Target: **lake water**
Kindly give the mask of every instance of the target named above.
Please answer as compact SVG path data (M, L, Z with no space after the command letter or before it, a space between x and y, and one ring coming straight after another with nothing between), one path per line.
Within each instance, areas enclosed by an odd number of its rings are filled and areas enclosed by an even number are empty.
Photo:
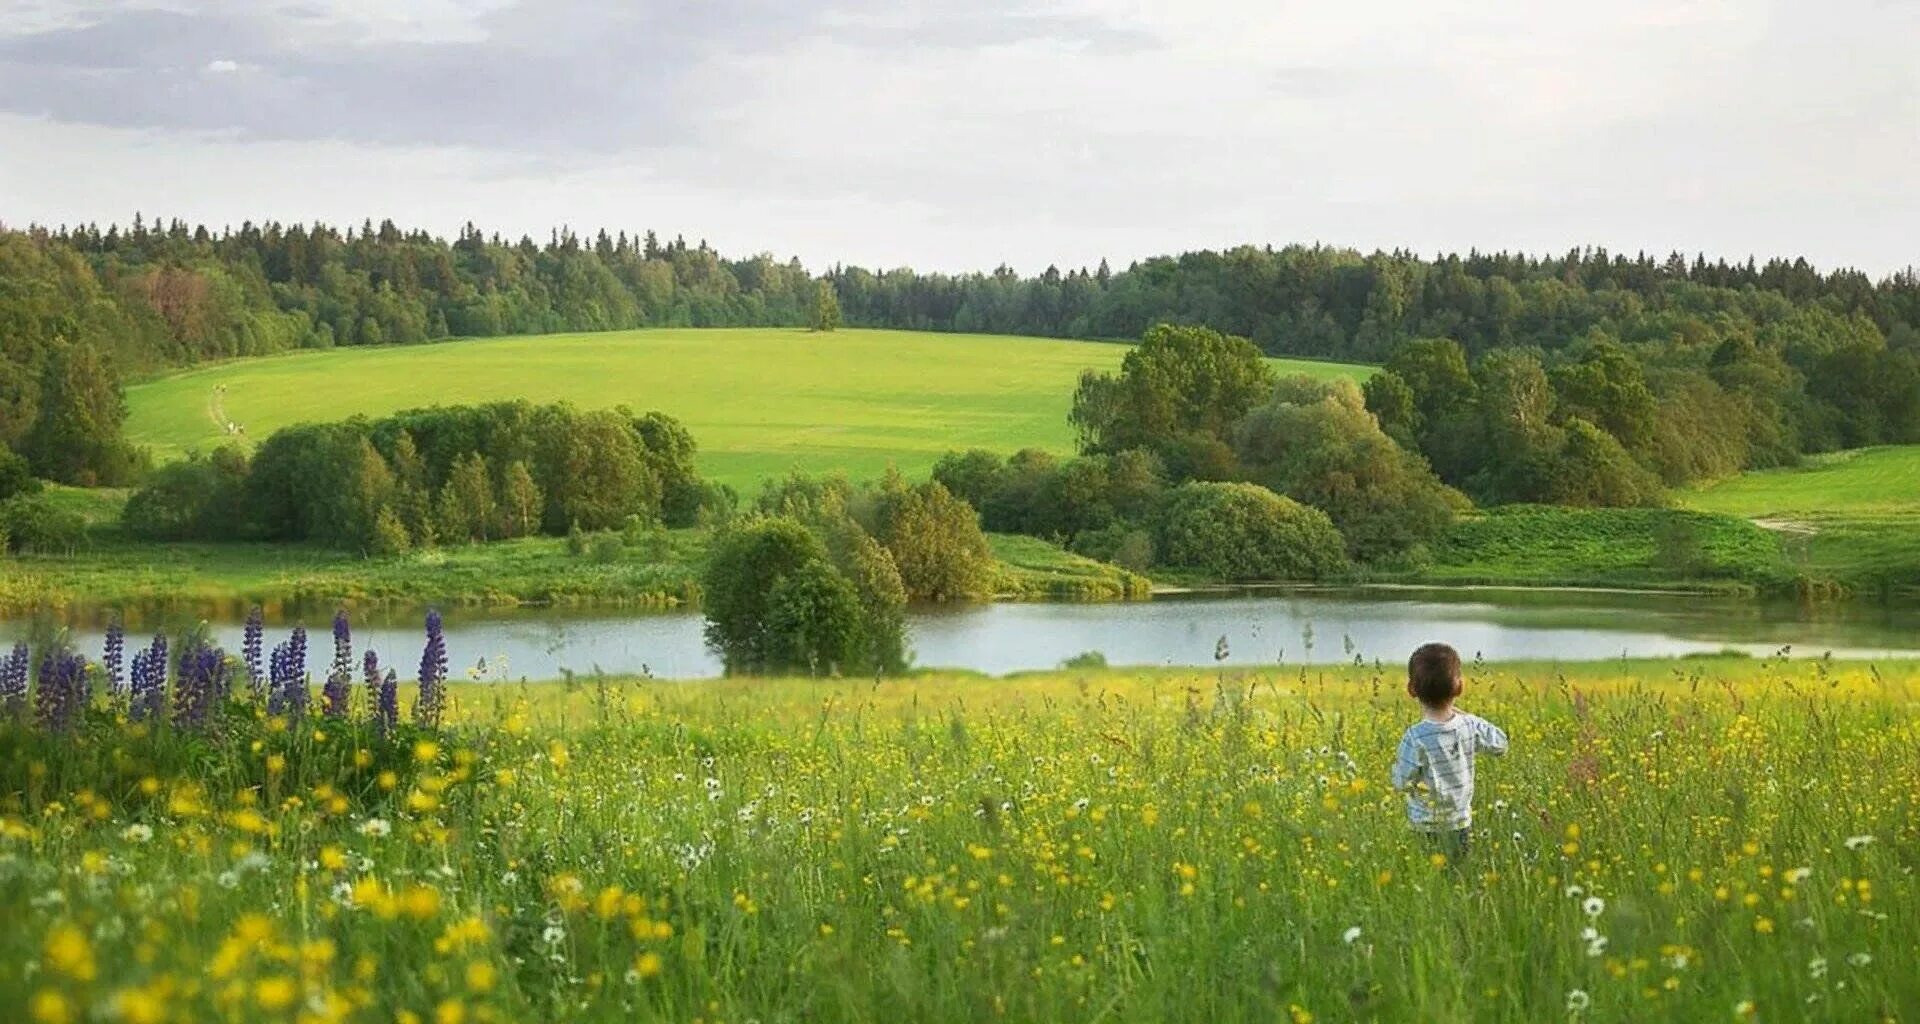
M999 604L915 610L910 616L910 640L917 666L973 670L993 674L1051 668L1082 652L1099 651L1113 666L1211 666L1224 641L1225 663L1235 665L1399 661L1420 642L1451 642L1469 659L1591 660L1707 653L1730 649L1768 656L1790 647L1792 655L1877 658L1920 657L1920 610L1841 605L1808 608L1693 596L1548 592L1344 590L1311 589L1241 594L1169 597L1133 604ZM542 609L505 612L453 610L445 617L452 676L468 678L484 659L487 678L552 679L569 672L648 673L661 678L706 678L720 674L720 663L703 646L701 618L697 612L609 613ZM355 651L372 647L405 678L416 672L422 644L421 616L371 610L355 615ZM330 615L308 616L309 668L320 675L331 656ZM97 622L74 626L74 639L84 653L98 657L102 633ZM213 629L228 651L240 650L241 624L222 621ZM143 622L130 629L129 648L155 628L178 629L185 622ZM0 622L0 641L25 636L26 622ZM266 641L271 648L294 622L270 622Z

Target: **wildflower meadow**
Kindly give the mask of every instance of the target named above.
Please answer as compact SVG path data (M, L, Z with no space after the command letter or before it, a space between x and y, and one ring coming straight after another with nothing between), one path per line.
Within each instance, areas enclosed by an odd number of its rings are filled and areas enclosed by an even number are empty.
M1066 671L1002 679L932 674L867 681L578 679L553 683L449 683L437 616L419 654L357 651L344 613L328 637L268 637L256 617L238 657L191 636L142 641L113 632L99 658L58 645L0 654L0 1019L38 1022L287 1021L1267 1021L1852 1021L1920 1018L1920 902L1915 899L1920 673L1915 667L1755 659L1471 667L1463 705L1508 729L1512 754L1482 764L1471 855L1453 864L1411 836L1386 772L1400 731L1417 715L1394 666L1229 671Z

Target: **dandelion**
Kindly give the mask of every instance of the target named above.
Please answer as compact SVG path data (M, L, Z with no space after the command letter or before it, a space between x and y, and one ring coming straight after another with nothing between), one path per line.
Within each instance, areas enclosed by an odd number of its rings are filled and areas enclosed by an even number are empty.
M1802 882L1811 875L1812 871L1811 867L1800 867L1787 870L1783 876L1787 883L1796 885Z
M1815 956L1808 964L1808 970L1810 977L1817 979L1824 978L1828 972L1828 960L1824 957Z
M1755 1003L1749 999L1744 999L1734 1004L1733 1013L1736 1018L1751 1018L1756 1014L1757 1008Z
M1568 992L1566 998L1566 1008L1569 1013L1582 1013L1591 1006L1591 997L1585 990L1576 988Z
M1360 938L1362 934L1362 930L1360 926L1356 925L1348 928L1342 933L1342 940L1344 944L1351 945Z
M391 833L391 823L384 818L370 818L360 824L358 830L361 835L376 838L383 838Z
M1850 954L1847 958L1847 963L1856 968L1864 968L1872 963L1873 957L1867 952L1862 951Z
M1582 902L1582 910L1589 919L1598 918L1606 909L1605 900L1597 896L1590 896Z
M153 831L151 827L144 824L137 823L127 826L121 833L123 840L135 843L146 843L152 839Z
M1876 841L1875 835L1867 834L1860 834L1846 838L1843 845L1850 851L1859 851Z

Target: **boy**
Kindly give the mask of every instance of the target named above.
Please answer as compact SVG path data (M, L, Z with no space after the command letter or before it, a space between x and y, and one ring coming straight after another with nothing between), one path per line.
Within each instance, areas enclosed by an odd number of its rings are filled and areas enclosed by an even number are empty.
M1509 739L1501 729L1474 715L1455 709L1454 702L1463 691L1460 655L1449 645L1430 643L1415 650L1409 660L1407 693L1421 703L1425 714L1403 734L1392 771L1393 788L1406 794L1409 823L1455 866L1468 855L1477 752L1505 755Z

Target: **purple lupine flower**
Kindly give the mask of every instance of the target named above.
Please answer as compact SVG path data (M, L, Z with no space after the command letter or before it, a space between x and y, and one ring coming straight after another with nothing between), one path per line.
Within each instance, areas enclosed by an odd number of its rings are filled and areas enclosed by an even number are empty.
M262 661L264 629L262 608L254 606L247 615L243 635L242 652L250 695L257 701L262 699L268 678L263 669Z
M352 670L352 646L348 614L343 607L337 611L333 621L334 655L330 671L323 689L325 715L330 718L342 719L348 717L351 694Z
M124 694L124 682L122 674L124 663L124 631L120 617L116 614L109 623L106 629L103 647L103 663L106 673L109 694L117 699Z
M156 634L150 646L145 651L135 651L130 682L130 717L139 722L160 716L165 694L168 659L167 641L163 635Z
M447 666L447 656L441 617L437 610L428 610L425 622L426 642L422 655L419 677L419 691L414 711L415 724L429 728L438 728L444 707Z
M363 677L365 685L370 693L378 689L382 676L380 662L376 651L369 649L364 652L363 661Z
M18 722L24 715L27 701L30 660L29 648L25 642L17 642L5 662L0 662L0 719Z
M36 695L36 712L39 725L48 731L61 732L71 728L84 713L90 694L84 657L65 650L55 649L44 654L40 667Z
M175 689L174 724L180 728L200 728L206 725L218 707L222 696L231 685L225 652L215 646L199 642L181 652L179 673Z
M310 696L307 669L307 635L303 626L294 626L286 644L287 654L286 691L283 695L283 706L288 714L296 718L303 717L307 709Z
M399 718L397 673L393 670L388 670L378 688L378 695L374 717L376 727L380 735L385 736L390 735L397 727Z

